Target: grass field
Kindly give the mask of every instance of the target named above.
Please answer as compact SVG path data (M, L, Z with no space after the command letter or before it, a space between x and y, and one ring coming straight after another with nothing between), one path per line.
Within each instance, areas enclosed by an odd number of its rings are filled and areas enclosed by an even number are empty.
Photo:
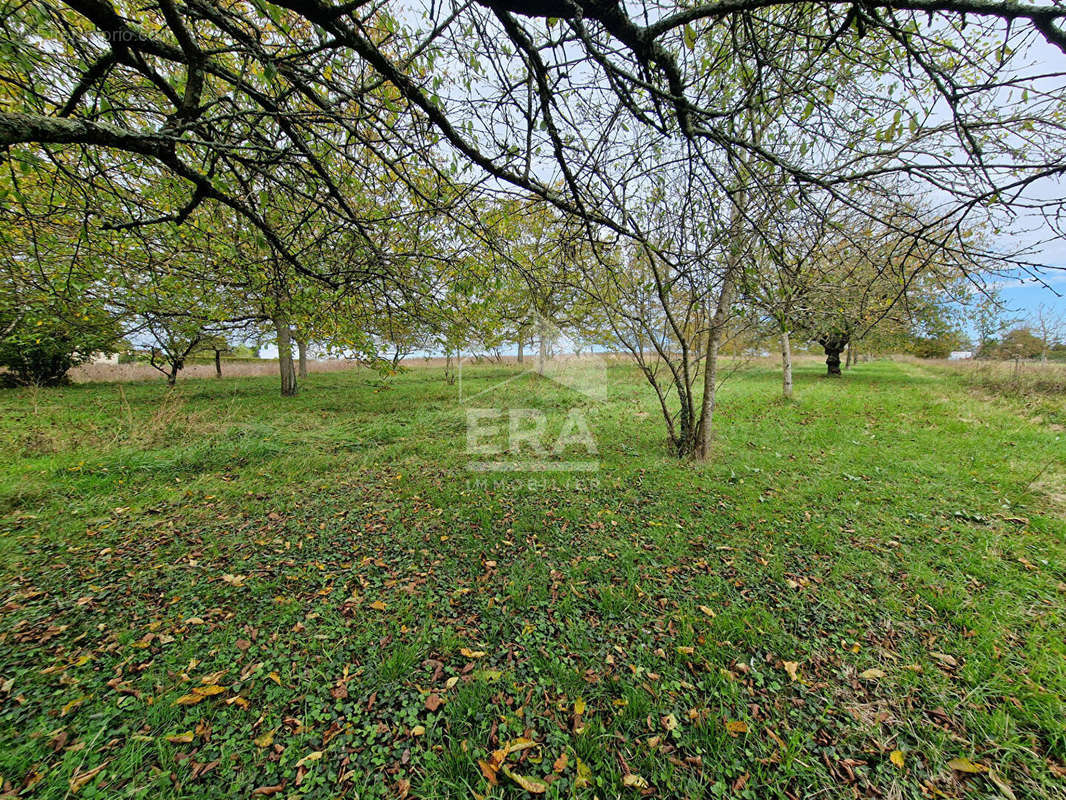
M1066 789L1066 400L1044 399L1038 416L1020 401L967 387L960 376L913 364L874 361L830 382L816 365L798 370L796 403L781 402L777 372L753 367L733 376L722 391L715 459L702 467L670 459L653 396L629 366L610 366L607 400L585 410L598 449L595 473L468 473L466 413L439 370L415 369L383 384L366 371L312 375L296 399L278 398L275 378L185 381L169 394L159 382L0 392L0 570L0 773L5 797L161 798L284 797L689 797L1065 797ZM586 397L531 374L493 390L508 369L480 367L463 375L482 403L545 410L553 433Z

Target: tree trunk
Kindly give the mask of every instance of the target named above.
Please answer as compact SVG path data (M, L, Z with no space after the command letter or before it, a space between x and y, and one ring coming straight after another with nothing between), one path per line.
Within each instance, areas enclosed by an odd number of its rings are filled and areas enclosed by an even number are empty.
M171 366L171 370L166 373L166 378L168 386L173 386L176 384L176 380L177 374L181 367L175 364Z
M852 349L850 343L846 350L845 359L845 369L852 367Z
M852 365L857 365L859 360L859 350L856 342L849 342L849 351L852 352Z
M539 375L544 375L545 363L547 352L547 347L545 327L542 322L538 323L540 327L540 334L538 337L538 350L537 371Z
M297 391L297 379L292 354L292 345L290 328L285 313L279 311L275 317L274 321L277 334L277 340L282 396L294 396Z
M217 349L214 353L214 360L215 364L216 378L222 378L221 357L221 353Z
M518 344L517 363L521 364L524 360L524 339L519 337Z
M298 375L301 379L306 378L308 373L307 366L307 343L305 339L300 338L296 340L298 352Z
M781 345L783 376L783 397L787 399L792 399L793 393L792 356L791 351L790 336L787 328L783 328L781 335Z
M842 350L834 344L823 344L826 355L827 373L827 377L836 377L842 375L840 354Z

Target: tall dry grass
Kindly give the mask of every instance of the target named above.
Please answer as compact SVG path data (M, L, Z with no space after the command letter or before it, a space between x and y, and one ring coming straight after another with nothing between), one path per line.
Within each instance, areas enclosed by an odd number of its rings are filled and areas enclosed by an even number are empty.
M1038 395L1056 396L1066 398L1066 363L1029 360L1008 361L976 359L955 361L945 360L925 361L951 372L970 384L998 393L1021 396Z
M118 364L99 363L83 365L72 369L69 374L71 380L78 383L87 382L133 382L165 380L164 375L146 363ZM222 377L276 376L279 372L278 361L264 359L257 361L246 360L227 362L222 363ZM308 372L335 372L359 368L355 362L344 360L313 360L308 362ZM214 364L191 364L178 373L178 380L214 378L216 374Z

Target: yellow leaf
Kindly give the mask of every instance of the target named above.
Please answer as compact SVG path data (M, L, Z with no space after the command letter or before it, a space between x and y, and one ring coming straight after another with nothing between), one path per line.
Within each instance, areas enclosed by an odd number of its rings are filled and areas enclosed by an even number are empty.
M312 763L321 759L323 755L323 751L314 751L297 761L295 766L298 768L308 763Z
M639 789L644 789L648 788L649 784L640 774L631 773L623 776L623 783L625 786Z
M174 701L173 705L179 705L186 706L195 705L204 700L206 696L199 693L194 692L189 694L183 695L178 698Z
M460 654L467 658L477 659L485 656L487 652L483 651L477 651L464 647L459 649Z
M274 735L275 731L272 729L253 739L253 743L260 748L268 748L273 742Z
M574 715L581 715L585 713L586 707L586 703L583 698L579 698L574 701L573 710Z
M386 611L386 605L383 601L377 600L369 603L369 607L376 610L381 611Z
M691 646L678 646L676 649L679 654L686 655L693 655L695 649Z
M416 737L423 736L426 731L425 727L421 725L415 725L411 730L412 735Z
M665 730L672 731L676 729L679 724L675 714L669 714L661 718L661 722Z
M577 774L574 783L574 788L583 788L591 785L591 770L580 758L576 758L576 770Z
M267 676L270 680L274 681L278 686L283 685L279 674L275 671L271 671Z
M859 677L866 680L871 680L883 678L887 675L885 672L876 668L871 668L860 673Z
M512 753L517 752L536 746L536 741L525 737L520 737L506 743L503 747L504 757Z
M447 679L445 686L446 689L451 689L457 684L459 680L459 676L454 676Z
M542 794L546 792L547 788L547 784L540 780L526 777L513 772L506 764L502 764L500 769L506 775L526 791L532 794Z
M728 733L733 736L748 732L748 727L745 721L726 721L725 726Z
M893 750L889 757L892 764L901 769L904 767L904 754L899 750Z
M986 772L988 768L979 763L970 760L964 757L955 758L948 762L949 768L961 772L973 774Z
M713 618L717 616L714 611L709 607L705 605L700 605L699 608L700 611L709 617Z
M194 735L192 731L188 731L183 733L166 736L166 740L172 744L185 744L193 742Z
M81 705L87 698L86 696L82 696L65 704L61 709L60 716L64 716L74 709Z
M789 661L782 661L783 667L792 681L798 681L798 674L799 662Z
M205 696L211 696L219 694L226 691L226 687L216 684L212 684L201 687L194 688L193 693L199 694Z

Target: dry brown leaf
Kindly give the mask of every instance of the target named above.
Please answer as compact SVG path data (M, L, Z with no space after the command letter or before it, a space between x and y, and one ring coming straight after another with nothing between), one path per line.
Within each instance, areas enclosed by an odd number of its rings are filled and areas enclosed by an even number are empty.
M69 784L70 792L77 793L88 783L103 771L108 762L105 762L97 767L84 773L77 774L70 779Z
M284 790L286 784L282 783L271 786L262 786L253 790L251 794L254 796L271 796L279 793Z

